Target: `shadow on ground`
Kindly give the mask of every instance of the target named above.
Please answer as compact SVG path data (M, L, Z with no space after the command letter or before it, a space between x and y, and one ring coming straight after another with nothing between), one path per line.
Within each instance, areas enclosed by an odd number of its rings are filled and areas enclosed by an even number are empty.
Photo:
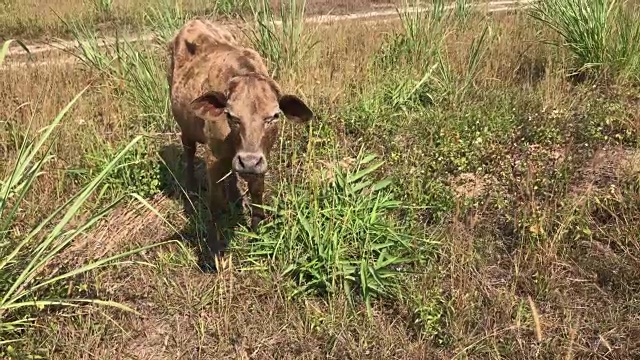
M180 144L166 144L159 151L159 155L165 163L160 165L161 169L161 190L166 197L182 202L184 211L188 221L184 227L177 234L173 234L171 238L179 237L198 254L198 264L202 271L209 272L215 272L214 262L208 251L207 240L210 232L211 216L206 199L207 194L206 165L200 156L195 157L195 174L197 185L197 193L187 197L184 190L185 178L185 168L183 158L183 151ZM221 227L222 234L226 249L232 241L237 239L236 228L244 223L242 203L230 203L230 211L222 215L218 223ZM225 182L227 200L232 192L239 191L235 177L229 176ZM189 202L191 202L194 211L190 211Z

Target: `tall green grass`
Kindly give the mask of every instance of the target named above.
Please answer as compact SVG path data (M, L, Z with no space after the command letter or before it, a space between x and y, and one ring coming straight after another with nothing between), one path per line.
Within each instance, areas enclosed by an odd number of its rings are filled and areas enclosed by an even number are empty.
M215 3L215 12L218 14L229 17L244 13L248 8L252 0L216 0Z
M421 70L427 69L432 62L435 55L442 51L443 43L450 26L450 16L451 12L447 12L443 0L434 0L431 10L421 12L409 10L418 6L417 0L404 0L401 7L396 9L401 22L402 31L391 35L382 46L383 55L381 59L387 67L398 66L398 61L417 66Z
M280 20L276 19L269 0L255 0L248 3L255 25L244 31L252 45L266 60L272 71L272 76L278 77L284 71L296 71L305 61L311 50L316 46L317 42L313 40L313 32L308 32L304 23L304 16L306 5L306 0L299 1L291 0L280 2L279 13Z
M98 14L100 16L101 20L105 20L109 19L112 15L114 8L114 1L112 0L91 0L91 2L95 10Z
M165 66L162 60L166 58L166 46L146 46L142 43L133 43L125 39L118 41L114 44L100 46L96 33L80 24L70 23L69 29L78 42L77 48L71 51L72 55L79 59L89 73L97 74L105 85L102 89L111 96L122 100L122 104L126 107L128 116L116 124L118 128L128 134L143 134L152 136L176 131L176 125L169 115L169 94ZM159 192L161 187L160 172L157 166L155 142L149 137L145 137L127 154L125 164L119 165L107 179L104 184L114 193L126 193L134 189L147 197ZM113 144L108 141L99 140L92 143L85 153L84 169L72 172L85 179L93 176L108 164L104 159L115 154L127 144ZM163 31L182 24L177 20L166 26L157 25L160 33L167 35L169 31Z
M437 62L436 69L432 77L432 85L439 94L439 96L455 103L460 101L475 87L477 78L489 46L492 39L490 26L486 24L478 36L474 38L469 46L468 51L467 60L462 72L456 73L450 66L450 62L443 53L436 53Z
M409 9L417 5L416 1L410 2L404 1L402 7L397 9L402 26L401 31L395 32L386 38L374 59L374 63L389 84L390 103L394 107L399 106L405 108L412 102L432 103L441 100L457 102L464 98L474 86L492 38L489 25L485 25L480 33L472 41L468 49L467 65L460 71L451 68L448 49L445 45L447 37L460 30L470 13L460 13L470 5L463 1L457 2L455 7L447 9L442 0L435 0L430 11L416 12Z
M541 0L534 3L530 15L560 36L561 41L547 41L550 43L567 49L574 60L575 73L585 73L608 74L637 79L640 68L640 14L636 5L629 5L626 1L610 0Z
M29 206L25 199L36 189L38 178L45 173L45 166L56 157L50 152L56 139L56 132L65 116L86 90L86 88L63 108L50 125L38 131L38 135L25 134L12 168L6 178L0 180L0 345L19 340L18 332L32 325L37 316L37 310L49 306L73 306L90 303L116 307L130 311L134 311L123 304L98 299L78 298L62 298L56 295L55 287L76 276L105 266L121 264L129 256L160 244L156 244L97 260L78 268L62 272L58 270L51 271L51 265L60 253L93 226L110 213L113 208L121 202L122 197L84 217L84 208L101 183L116 166L121 159L142 137L136 137L105 166L103 170L92 179L77 193L25 232L20 213L24 207ZM0 53L0 66L8 49L8 41Z
M69 29L78 44L71 54L77 58L90 70L102 75L118 98L124 98L133 109L137 109L137 117L133 119L127 119L129 126L138 126L148 130L167 131L172 129L174 124L169 119L169 96L166 72L163 68L162 60L167 56L159 52L166 50L164 46L156 48L145 48L144 45L134 43L125 39L117 39L115 44L105 45L100 43L99 37L96 32L79 23L69 23Z
M144 12L144 17L151 31L155 36L158 44L164 48L165 45L175 33L191 16L182 8L178 2L173 3L169 0L163 0L156 6L152 6L149 10Z

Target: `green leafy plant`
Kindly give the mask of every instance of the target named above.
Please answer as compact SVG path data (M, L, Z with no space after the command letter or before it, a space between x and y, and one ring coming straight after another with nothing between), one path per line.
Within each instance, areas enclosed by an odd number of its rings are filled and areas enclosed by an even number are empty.
M436 337L439 343L443 343L442 332L449 308L439 291L433 289L423 294L420 291L413 289L413 296L409 301L413 310L414 324L419 330L420 334L428 338Z
M261 258L270 259L272 264L280 269L281 273L295 280L295 289L291 296L302 294L335 294L342 291L353 304L356 297L363 299L370 314L372 299L380 296L401 298L402 275L420 255L425 256L432 247L433 242L412 235L410 228L394 220L392 215L403 207L400 201L395 200L388 186L392 183L390 178L375 182L369 178L384 162L371 164L376 157L372 155L364 156L360 154L353 170L344 170L337 166L315 187L303 189L294 187L284 192L275 207L269 209L277 213L276 218L266 226L260 235L246 234L255 239L250 248L249 260L259 264Z
M161 164L150 156L158 151L147 137L143 137L123 156L121 162L111 170L109 174L102 183L101 194L107 194L112 197L121 196L128 193L135 192L141 196L147 198L159 192L162 180ZM99 142L97 146L90 150L85 156L87 163L83 168L87 170L76 170L71 172L84 180L93 178L98 173L109 166L111 158L122 151L123 147L127 145L114 146L106 142Z

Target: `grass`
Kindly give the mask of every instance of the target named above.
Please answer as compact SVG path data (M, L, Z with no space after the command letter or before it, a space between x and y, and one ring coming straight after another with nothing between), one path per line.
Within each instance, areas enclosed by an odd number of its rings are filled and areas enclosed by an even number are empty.
M45 167L55 157L50 152L51 147L50 140L55 141L54 132L64 117L83 94L84 89L64 108L48 126L40 130L41 135L32 140L29 134L20 134L24 139L17 151L17 156L7 175L0 183L0 213L2 217L0 224L0 278L3 297L0 301L0 331L2 335L1 346L18 341L16 335L33 325L35 319L28 315L34 311L29 308L39 309L55 306L73 306L84 303L107 305L129 311L134 311L126 306L113 301L58 295L61 284L72 277L108 266L122 266L127 263L121 259L156 246L141 248L107 257L70 270L52 269L60 254L80 236L107 215L121 201L119 197L106 207L95 209L90 217L69 229L70 222L81 215L82 209L103 180L113 169L121 158L140 138L136 138L106 164L99 174L91 178L81 190L26 232L21 231L21 208L28 206L25 201L29 194L36 192L37 179L44 173ZM2 64L10 41L3 45L0 57ZM12 355L12 348L8 346L5 355Z
M295 72L307 58L308 53L317 44L311 41L313 34L305 29L304 21L306 1L299 1L290 0L279 4L279 18L282 24L278 24L269 0L261 0L250 3L250 10L256 25L248 28L247 35L251 42L251 46L259 52L267 62L273 76L277 78L283 70Z
M99 30L105 34L112 34L117 30L121 32L137 32L150 25L154 24L153 19L145 16L149 8L158 8L164 11L169 11L173 8L179 8L190 16L199 15L218 14L224 16L236 16L238 11L242 11L243 4L237 0L230 0L215 2L199 0L147 0L134 3L116 0L98 0L84 1L71 0L54 2L46 6L37 6L41 4L35 1L7 3L7 8L0 16L1 22L0 35L14 37L69 37L68 28L61 23L60 18L68 22L78 22L93 30Z
M214 1L198 0L145 0L133 2L121 0L56 0L44 6L36 0L3 2L3 12L0 12L0 40L11 38L67 38L71 35L59 19L63 19L67 22L78 22L95 31L99 31L103 35L112 35L117 31L121 32L136 33L148 27L158 24L153 17L148 17L149 9L154 8L158 11L165 13L173 11L181 11L186 18L198 15L211 16L218 16L232 20L240 15L250 15L250 8L263 0L218 0ZM373 2L369 0L340 1L332 0L312 0L307 10L311 14L342 13L351 11L370 10ZM277 8L282 2L271 0L266 2L273 8ZM389 3L396 3L396 0L390 0Z
M588 2L577 0L554 0L537 2L531 16L545 24L561 36L562 42L557 44L568 48L574 59L575 71L580 73L595 68L599 68L598 73L614 72L620 76L632 77L637 80L639 50L637 46L640 35L640 26L635 4L628 5L624 2L613 0L600 0L592 2Z
M461 0L451 11L440 8L416 16L399 10L402 21L378 23L349 22L311 29L292 14L289 27L277 27L266 14L251 32L238 34L244 44L254 46L270 62L282 65L276 74L283 88L300 95L319 115L307 128L285 122L267 183L267 221L256 235L241 223L229 232L232 248L217 274L205 273L198 267L199 245L207 217L202 208L195 219L184 216L180 199L182 166L179 134L167 111L164 49L152 43L130 43L96 48L95 30L83 22L67 22L83 45L74 51L82 63L4 71L0 108L0 162L21 163L31 129L47 127L69 100L87 88L56 128L56 139L40 151L48 159L46 172L25 166L26 174L39 174L14 211L10 251L75 194L85 194L82 211L59 232L42 229L43 238L55 233L61 250L49 259L58 271L48 278L34 277L28 285L36 288L39 299L96 299L134 309L138 314L100 306L21 308L9 320L31 319L30 326L10 334L21 341L2 348L3 356L17 358L28 355L70 359L86 357L108 358L117 352L126 358L373 358L421 359L636 358L640 353L638 340L640 182L638 82L630 73L633 51L613 37L634 15L619 7L605 20L601 48L592 44L590 34L571 26L597 31L594 17L564 26L584 38L573 39L556 30L566 12L499 14L488 16L463 10ZM146 9L146 16L157 20L147 29L166 37L188 17L187 5L164 12ZM565 75L584 65L576 49L591 63L604 53L589 73L608 81L574 82ZM73 269L134 252L124 263L76 274ZM15 261L9 284L28 268L29 261ZM0 179L9 179L13 168L0 167ZM136 202L115 203L137 192ZM296 36L307 45L290 46ZM40 259L25 251L19 258ZM139 261L154 266L128 266ZM36 250L42 239L32 237ZM58 274L71 274L51 283Z

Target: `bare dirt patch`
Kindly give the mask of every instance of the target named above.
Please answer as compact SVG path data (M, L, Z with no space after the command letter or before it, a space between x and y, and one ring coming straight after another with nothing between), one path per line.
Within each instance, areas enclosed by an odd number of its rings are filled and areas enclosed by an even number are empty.
M387 9L391 9L401 4L400 0L391 1L385 0L312 0L307 2L307 15L322 15L326 14L341 15L357 12L363 12Z
M626 148L619 146L613 147L605 147L598 149L586 165L578 171L577 181L571 186L570 193L576 196L587 195L604 190L619 183L622 178L632 176L639 171L638 167L640 154L637 150Z

